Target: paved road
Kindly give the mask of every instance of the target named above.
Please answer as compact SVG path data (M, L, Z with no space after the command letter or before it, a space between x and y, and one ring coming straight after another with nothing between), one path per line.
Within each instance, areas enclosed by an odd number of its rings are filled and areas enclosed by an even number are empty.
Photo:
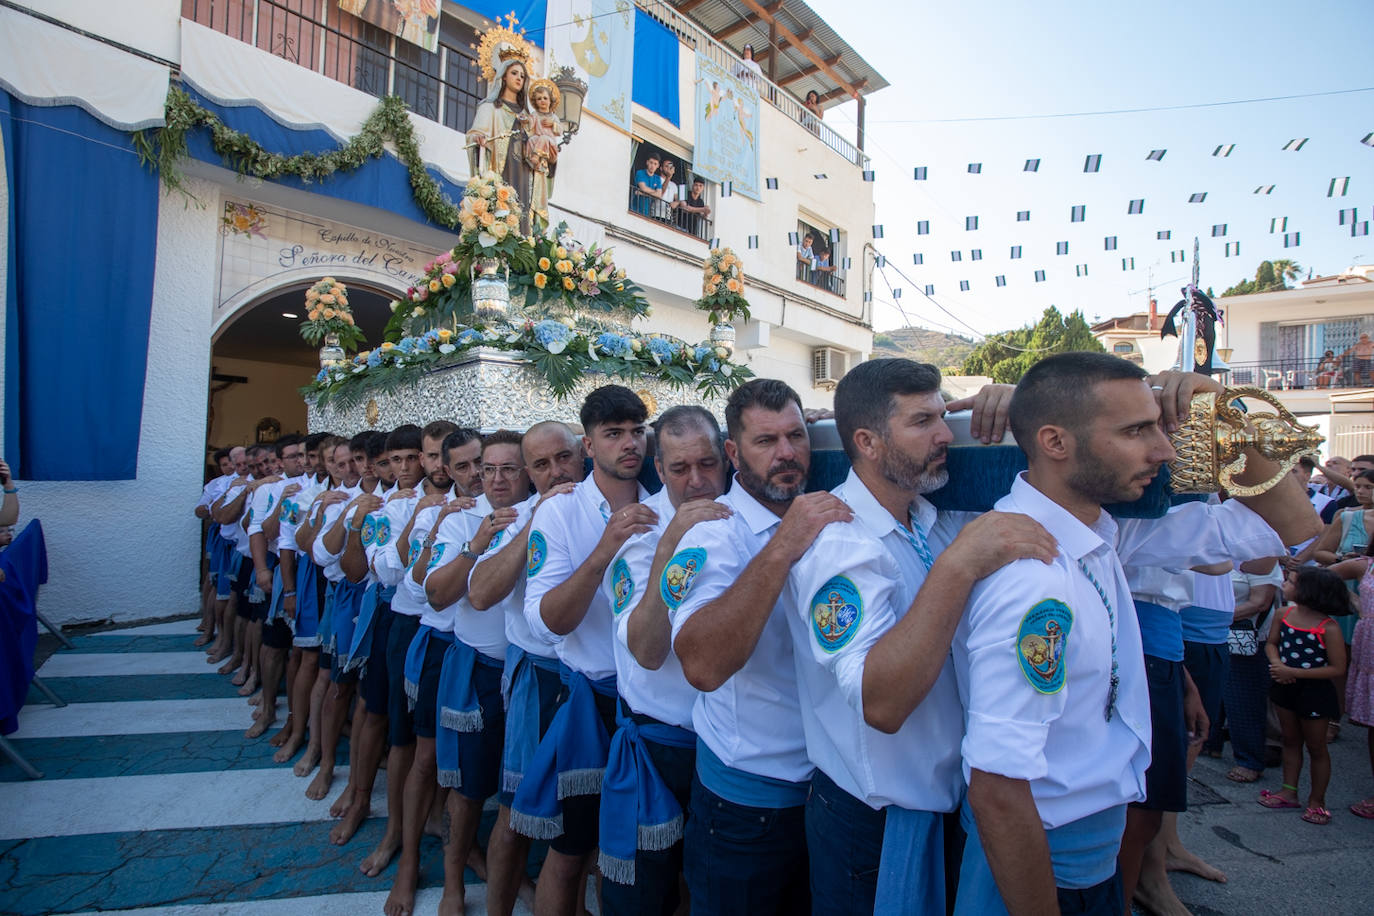
M1364 729L1347 723L1341 740L1331 745L1333 774L1326 800L1334 818L1326 827L1300 821L1301 810L1267 810L1255 802L1260 788L1278 789L1279 769L1268 770L1261 782L1242 786L1224 778L1232 762L1202 757L1193 771L1194 782L1190 787L1190 810L1180 817L1180 834L1189 848L1227 873L1228 882L1222 885L1175 873L1172 880L1179 896L1197 916L1257 916L1311 914L1338 916L1374 913L1374 822L1351 815L1347 806L1374 793ZM1304 771L1299 799L1305 802L1309 783Z

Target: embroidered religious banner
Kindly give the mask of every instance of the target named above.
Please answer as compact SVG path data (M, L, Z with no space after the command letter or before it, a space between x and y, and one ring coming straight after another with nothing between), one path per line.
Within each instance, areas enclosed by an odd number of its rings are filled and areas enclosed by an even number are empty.
M732 181L734 190L759 200L759 96L753 84L739 80L701 53L696 58L695 138L696 142L694 171L716 182Z
M548 0L545 36L546 68L550 75L569 65L589 85L584 108L628 132L632 126L632 103L635 8L631 0Z
M432 52L437 51L439 27L439 0L339 0L339 9L358 17L384 31Z

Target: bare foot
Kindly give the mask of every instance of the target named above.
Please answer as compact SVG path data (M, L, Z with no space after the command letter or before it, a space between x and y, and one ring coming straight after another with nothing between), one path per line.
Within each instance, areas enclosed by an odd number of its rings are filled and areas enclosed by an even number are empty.
M261 737L275 721L275 709L263 709L260 716L256 716L257 720L245 733L245 739L255 739Z
M416 887L418 880L418 868L400 866L395 881L382 910L386 916L410 916L413 912Z
M292 716L288 714L282 729L268 741L270 745L276 747L280 747L286 743L290 736L292 729Z
M305 791L306 797L311 800L321 800L326 797L332 783L333 775L333 765L321 765L315 777Z
M248 674L247 667L245 666L237 671L231 682L232 686L244 687L248 680ZM240 695L246 696L253 691L250 690L248 693L241 692Z
M356 795L356 790L351 784L346 786L344 790L335 801L332 805L330 811L330 816L336 818L343 817L352 806Z
M248 705L256 707L261 703L262 692L260 690L250 695L248 701Z
M193 644L196 647L202 647L208 645L214 638L213 634L207 632L204 633L195 640Z
M465 911L463 890L460 885L456 893L452 894L446 889L438 905L438 916L461 916Z
M374 850L360 863L360 870L369 877L376 877L385 869L400 848L400 838L387 832Z
M207 664L217 664L227 658L228 658L232 651L227 648L214 647L208 652Z
M231 659L220 667L216 672L222 675L227 674L233 671L241 665L241 661L237 662Z
M320 752L318 748L312 745L306 748L306 751L296 763L293 771L295 775L302 778L309 775L315 768L318 764L320 759Z
M1179 899L1167 879L1161 881L1142 875L1138 884L1134 900L1143 909L1154 916L1191 916L1191 912Z
M329 836L330 842L336 845L344 845L350 840L360 826L370 815L370 805L365 802L360 804L352 804L343 815L343 819L333 827ZM367 859L361 869L367 872Z
M1166 868L1170 871L1183 871L1217 883L1227 883L1227 876L1219 869L1202 860L1197 855L1181 846L1171 847L1166 851Z
M250 697L258 691L257 676L255 671L240 687L238 692L240 696L246 697Z
M280 764L288 762L301 748L305 744L305 740L303 736L298 738L293 736L289 736L274 755L273 761ZM283 732L287 732L284 727Z

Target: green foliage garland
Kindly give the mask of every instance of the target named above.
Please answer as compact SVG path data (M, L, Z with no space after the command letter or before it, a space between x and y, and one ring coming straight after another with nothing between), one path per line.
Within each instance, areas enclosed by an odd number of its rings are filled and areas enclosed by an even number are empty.
M452 229L459 223L459 210L425 168L404 101L398 96L386 96L366 120L358 134L333 151L286 156L268 151L246 134L230 128L176 85L170 87L167 95L165 126L133 134L133 143L143 163L155 167L166 187L186 194L180 164L188 156L187 135L200 127L210 130L212 146L228 167L241 174L271 180L293 175L308 183L325 179L337 172L350 172L383 155L388 139L395 145L399 160L407 167L415 201L432 222Z

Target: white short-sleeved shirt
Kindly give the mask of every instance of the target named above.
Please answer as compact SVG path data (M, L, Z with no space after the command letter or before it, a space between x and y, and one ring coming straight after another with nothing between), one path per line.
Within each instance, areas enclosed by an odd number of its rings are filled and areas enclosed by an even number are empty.
M383 586L393 588L397 587L406 567L399 552L399 538L412 517L422 495L401 497L393 496L387 500L382 509L372 515L373 542L364 546L371 570ZM417 487L414 492L421 494L421 490Z
M960 766L962 712L952 660L946 647L931 648L942 668L928 694L894 735L881 732L863 721L863 678L867 655L882 636L906 615L928 573L922 559L891 516L853 471L834 493L854 511L854 521L827 525L804 556L793 566L784 592L795 655L801 714L810 760L844 790L876 810L891 804L912 810L952 812L958 805L963 782ZM974 513L940 513L920 496L910 507L935 557L948 545Z
M239 524L241 516L232 522L219 524L221 537L232 542L236 545L243 531ZM235 500L245 488L245 484L227 486L221 497L223 504L227 505ZM252 475L246 475L245 479L251 482L253 479Z
M445 608L422 614L422 623L440 628L439 623L431 623L431 613L441 620L443 627L467 645L492 658L503 659L508 644L505 633L505 621L502 613L494 608L478 612L465 596ZM474 508L460 511L447 517L439 526L434 550L440 554L429 566L426 579L436 570L456 561L464 547L471 539L492 509L484 495ZM497 548L506 536L504 529L492 539ZM486 553L494 548L489 544Z
M301 483L301 490L279 502L279 535L277 541L277 551L288 550L299 553L296 541L296 533L301 522L305 521L307 513L314 499L327 485L327 480L320 480L308 473L294 480Z
M280 510L281 493L291 483L303 483L303 478L286 478L271 484L264 485L254 492L249 509L250 516L246 531L249 538L262 532L262 524ZM275 553L277 549L276 542L267 545L269 550Z
M1040 522L1058 542L1058 556L1051 566L1032 559L1015 561L977 583L954 639L955 670L966 711L966 729L962 747L966 780L973 768L1029 782L1044 827L1054 828L1145 797L1144 775L1150 759L1150 714L1139 629L1123 565L1180 567L1274 555L1280 540L1261 518L1234 500L1220 506L1191 503L1159 519L1114 520L1104 511L1090 528L1030 484L1023 472L996 510L1026 514ZM1115 633L1119 688L1111 719L1106 718ZM1079 567L1081 560L1106 597Z
M218 476L210 481L204 486L201 497L196 507L209 509L216 500L226 491L237 475L231 474Z
M423 551L423 543L433 527L443 506L429 506L417 512L412 526L407 567L399 582L392 603L393 608L411 616L420 616L424 622L425 615L429 614L430 625L440 629L435 624L439 621L429 603L422 582L418 583L413 578L414 566ZM436 547L431 554L427 565L432 568L442 557L443 551ZM477 498L477 509L489 506L484 496ZM456 497L456 488L451 488L447 495L449 501ZM485 508L482 513L489 512L490 508Z
M327 581L336 583L342 580L344 576L340 563L346 545L347 531L337 553L330 552L325 545L325 534L337 523L344 525L350 524L349 518L340 522L340 518L352 500L362 493L361 485L336 488L347 495L347 500L327 506L322 513L317 508L316 513L317 522L316 535L312 544L312 559L322 570Z
M658 515L658 522L653 531L633 536L626 541L605 574L601 588L611 604L614 621L614 652L619 694L633 711L682 728L691 729L692 711L698 691L687 682L675 653L670 650L662 665L654 671L640 665L628 647L628 621L644 597L657 591L659 583L649 581L654 557L664 532L676 513L666 486L644 502Z
M611 512L609 502L599 488L593 475L578 483L572 492L553 496L538 507L528 540L527 575L524 606L526 619L534 635L554 643L561 661L594 681L615 675L611 606L608 597L599 589L594 593L584 618L572 632L560 638L547 627L540 612L540 604L547 593L562 583L587 560L601 538ZM649 492L638 486L638 499L642 502L648 498Z
M547 658L556 655L555 642L536 636L525 617L524 608L526 575L523 567L518 574L514 584L507 596L488 609L487 613L500 612L505 628L505 635L508 642L519 647L527 652ZM520 532L524 530L541 497L536 493L516 506L518 512L517 519L499 535L493 546L483 553L474 565L474 572L478 566L507 549L515 549L509 545L518 540Z
M693 708L693 729L715 756L727 766L759 776L792 782L807 781L813 768L808 757L797 688L792 639L787 623L788 601L781 596L770 613L751 656L739 670L714 691L699 693ZM663 575L663 585L675 642L684 624L694 613L726 591L773 535L781 519L747 493L736 478L730 490L717 500L734 511L729 519L699 523L685 534Z

